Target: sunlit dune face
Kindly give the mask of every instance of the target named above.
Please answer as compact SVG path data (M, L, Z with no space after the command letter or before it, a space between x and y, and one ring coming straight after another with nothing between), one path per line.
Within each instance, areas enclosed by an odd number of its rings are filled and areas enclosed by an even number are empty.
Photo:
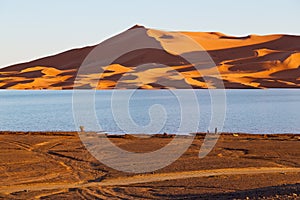
M260 71L248 70L248 72L236 71L229 71L230 67L220 69L223 79L233 82L239 82L249 86L252 86L258 88L265 88L261 82L276 82L279 84L296 87L300 85L297 81L298 77L300 76L300 72L293 74L287 74L290 70L294 69L294 70L299 68L300 58L300 53L292 53L289 57L282 62L278 61L257 63L253 63L253 68L260 65L265 70ZM282 76L287 75L282 81L276 77L276 73ZM268 54L264 50L265 55L258 55L260 56L264 56L274 53L270 50Z
M204 49L208 51L212 50L216 50L232 48L247 46L272 41L280 38L283 35L275 35L263 36L251 35L248 37L235 37L227 36L223 34L212 32L213 33L201 32L203 33L195 32L180 32L183 34L191 38L200 44Z
M15 85L10 87L9 89L49 89L60 90L63 88L59 86L56 87L51 85L60 83L65 81L71 77L72 76L57 76L59 77L51 78L43 77L39 78L35 78L29 83L19 83Z
M287 66L289 67L287 68L299 68L300 64L300 53L292 53L294 54L290 54L292 55L286 59L283 63L284 64Z
M51 89L60 90L64 88L61 86L54 86L63 82L73 77L70 75L59 75L63 73L73 71L71 70L59 70L52 67L37 66L35 67L30 67L20 71L17 77L5 78L0 78L1 83L1 87L2 86L8 85L8 89Z
M202 50L202 47L197 43L191 42L192 40L188 37L187 37L183 34L174 33L155 30L151 29L147 31L147 34L151 37L155 38L158 42L159 41L163 48L168 52L175 55L182 55L180 54L196 51ZM175 42L179 40L183 42L179 43Z

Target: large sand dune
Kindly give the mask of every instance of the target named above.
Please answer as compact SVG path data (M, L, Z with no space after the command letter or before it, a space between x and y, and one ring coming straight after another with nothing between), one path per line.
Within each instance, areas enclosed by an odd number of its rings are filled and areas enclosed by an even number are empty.
M163 50L153 49L147 49L135 50L120 57L107 66L92 66L92 70L74 84L75 78L79 68L84 60L96 46L75 49L52 56L25 63L11 66L0 69L0 89L67 89L78 88L117 89L138 88L146 89L169 88L186 88L187 85L194 88L218 88L217 81L223 80L225 88L300 88L300 36L284 35L268 35L264 36L252 35L241 37L235 37L216 32L169 32L151 29L140 26L135 26L130 29L100 44L104 49L103 53L109 57L112 51L108 46L116 44L130 45L134 38L145 41L150 41L153 45L161 48ZM189 37L205 49L214 61L214 66L210 66L199 71L194 68L195 63L189 63L183 58L184 54L191 53L197 49L195 45L186 46L175 43L184 36ZM139 30L135 35L130 35L133 28ZM144 65L148 63L160 63L156 65ZM220 76L215 75L216 70L220 71ZM178 37L178 33L183 34Z

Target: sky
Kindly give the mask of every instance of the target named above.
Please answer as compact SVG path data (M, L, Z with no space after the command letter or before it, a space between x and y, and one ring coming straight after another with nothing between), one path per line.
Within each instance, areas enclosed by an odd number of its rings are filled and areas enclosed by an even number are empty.
M300 17L300 0L253 0L249 1L225 0L209 0L205 1L197 0L154 0L150 1L142 0L87 0L83 1L75 0L53 0L49 1L33 0L0 0L0 68L14 64L32 60L72 49L96 44L127 29L136 24L140 24L150 28L174 31L178 30L185 31L218 31L229 35L240 36L251 34L287 34L300 35L299 21Z

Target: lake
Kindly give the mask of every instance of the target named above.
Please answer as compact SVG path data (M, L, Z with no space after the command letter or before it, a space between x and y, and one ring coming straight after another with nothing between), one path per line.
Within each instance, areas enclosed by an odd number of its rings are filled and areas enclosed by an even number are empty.
M250 90L240 89L229 90L226 91L226 115L222 132L268 133L300 133L300 89L284 89ZM75 124L73 117L72 94L73 90L55 91L46 90L34 91L0 90L0 131L71 131L78 130L79 126ZM122 126L128 126L128 121L125 116L119 116L119 120L116 123L115 116L118 111L123 109L122 104L125 100L121 94L125 94L129 92L134 92L128 103L129 112L133 122L138 126L143 127L150 123L149 108L154 105L159 105L163 108L165 115L160 114L161 110L157 110L153 109L152 116L154 121L163 122L163 126L159 127L155 126L146 128L146 133L172 133L176 132L181 121L181 104L171 90L144 90L130 91L124 90L114 91L114 110L117 112L112 112L111 105L112 90L104 90L95 92L95 111L98 122L101 126L101 130L93 130L96 131L103 131L111 133L124 133ZM200 113L198 131L206 132L211 116L211 100L208 90L194 90L197 97ZM194 110L195 105L187 97L184 103L188 109ZM140 129L131 128L133 133L139 133ZM180 94L181 91L184 96L184 90L177 90ZM85 109L84 106L78 109Z

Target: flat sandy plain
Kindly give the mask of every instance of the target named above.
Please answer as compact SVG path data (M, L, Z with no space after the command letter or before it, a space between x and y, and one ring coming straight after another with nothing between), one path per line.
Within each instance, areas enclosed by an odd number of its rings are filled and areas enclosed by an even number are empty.
M203 141L204 134L199 134L190 147L179 159L169 166L151 173L139 174L133 174L120 172L106 166L97 160L87 151L76 133L72 132L0 132L0 198L7 199L33 199L37 198L46 199L295 199L300 198L300 135L285 134L277 135L222 134L213 150L203 159L198 158L199 149ZM160 136L149 138L139 138L128 136L110 137L115 144L124 149L134 152L148 152L160 148L170 142L171 138Z

